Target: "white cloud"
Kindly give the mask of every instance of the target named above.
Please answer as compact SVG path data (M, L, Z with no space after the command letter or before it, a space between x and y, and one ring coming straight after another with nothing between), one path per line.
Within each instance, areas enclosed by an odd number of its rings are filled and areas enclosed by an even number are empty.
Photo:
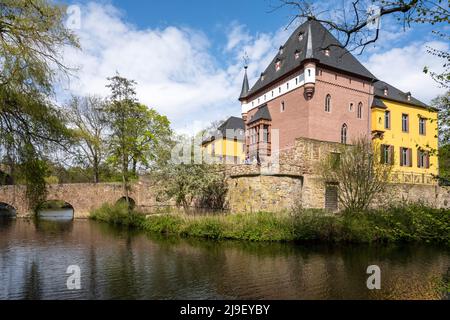
M443 42L434 41L432 42L417 42L401 48L393 48L385 52L372 54L364 64L373 74L381 80L385 81L405 92L410 91L413 96L426 103L429 103L431 99L440 94L444 93L445 89L439 87L427 74L423 73L423 69L426 65L432 70L438 72L442 69L443 60L427 53L427 47L449 51L449 45Z
M211 121L223 119L232 115L240 116L240 105L237 99L241 88L243 72L242 58L246 52L250 59L249 70L250 86L265 69L279 48L286 40L295 27L286 30L282 28L272 33L263 33L251 34L244 25L234 22L227 29L223 43L211 43L207 36L199 30L169 26L162 29L139 29L125 21L121 12L111 5L90 3L82 7L81 29L77 31L83 51L70 49L65 52L66 64L79 66L78 78L72 80L61 97L71 94L95 94L108 95L106 78L112 76L117 71L124 76L137 81L137 91L140 101L168 116L176 130L184 133L193 132L208 125ZM427 75L422 74L423 67L427 65L436 70L440 67L440 61L425 53L425 44L412 44L406 47L393 49L380 53L374 51L365 64L376 76L406 91L410 91L419 98L427 102L438 93L442 92ZM221 52L216 48L222 49L223 56L216 58L214 52ZM434 46L446 45L442 43L427 43ZM222 65L218 60L226 60Z
M220 65L211 50L211 44L206 35L199 30L169 26L163 29L138 29L125 21L120 11L113 6L94 3L89 3L81 8L82 17L80 29L76 31L80 39L82 50L67 49L64 55L66 64L78 67L77 77L71 80L65 91L60 94L61 99L70 94L84 95L89 94L108 95L107 82L106 78L112 76L117 71L123 76L137 81L137 93L140 101L168 116L175 129L185 132L191 128L195 130L198 126L233 115L240 115L240 105L237 100L242 82L242 52L247 51L251 59L251 67L253 78L265 68L276 48L274 41L279 41L280 33L251 36L243 25L232 23L228 29L225 51L234 56L224 65Z

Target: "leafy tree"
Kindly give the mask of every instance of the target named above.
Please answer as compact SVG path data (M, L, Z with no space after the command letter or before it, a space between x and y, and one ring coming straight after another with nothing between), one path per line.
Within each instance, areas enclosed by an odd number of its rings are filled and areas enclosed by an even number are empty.
M141 103L136 105L134 124L132 132L131 155L131 168L133 176L137 176L139 163L144 169L147 168L153 163L168 160L170 153L170 149L172 133L170 126L170 122L167 117L160 114L155 109L150 109Z
M45 192L45 170L42 164L44 154L57 144L63 144L70 133L61 120L61 114L47 98L52 91L54 81L59 71L68 75L69 69L61 63L60 50L62 46L71 46L78 47L77 39L64 25L65 8L52 2L44 0L2 0L0 6L0 150L15 174L14 168L17 162L20 166L20 176L26 181L29 203L33 208Z
M73 96L68 104L68 114L67 116L69 124L74 127L75 137L77 142L73 149L76 158L76 162L82 165L86 168L92 168L93 182L98 183L100 179L100 167L105 158L106 152L105 150L106 146L105 142L107 126L105 115L106 101L97 96L79 97Z
M167 156L169 150L163 150L165 146L170 143L170 137L172 133L170 129L170 124L167 118L139 103L136 98L135 86L137 82L121 77L118 73L114 77L108 78L110 82L108 86L111 91L111 95L110 100L105 110L107 116L108 126L111 134L108 141L110 154L109 161L121 171L124 193L127 200L130 187L129 182L131 178L136 177L138 165L145 167L149 166L151 162L159 161L160 157Z
M165 185L165 192L168 198L174 199L177 205L183 207L186 212L193 206L197 206L203 208L218 210L224 209L226 205L226 198L227 188L225 180L225 174L223 168L219 165L197 164L169 164L165 169L163 174Z
M137 102L135 88L136 82L125 78L116 73L114 77L107 78L110 82L107 86L111 91L110 101L105 109L109 126L111 131L111 134L108 142L110 151L109 162L119 169L122 177L122 185L126 200L129 202L130 178L129 166L132 154L134 150L133 140L136 129L134 127L136 121L140 121L136 118L137 112Z
M443 95L439 96L431 101L430 106L438 110L438 123L439 131L438 135L439 139L439 149L438 153L439 159L439 175L444 178L450 179L450 91L448 91Z
M363 137L358 139L350 146L341 146L338 159L334 153L322 160L320 164L320 171L323 180L328 183L336 183L338 190L338 199L345 209L359 211L367 209L376 195L383 192L389 181L392 169L392 165L382 163L381 159L380 148L377 146L373 147L370 141Z

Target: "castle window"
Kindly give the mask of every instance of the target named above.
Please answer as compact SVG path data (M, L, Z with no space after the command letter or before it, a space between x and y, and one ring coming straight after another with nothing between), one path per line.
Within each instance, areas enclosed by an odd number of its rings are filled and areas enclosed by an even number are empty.
M266 94L264 94L264 101L268 100L266 98Z
M298 85L298 78L296 76L295 80L295 84Z
M280 105L280 111L283 112L285 111L285 103L283 100Z
M280 86L279 88L279 92L280 94L282 90Z
M274 92L273 89L271 93L272 97L274 97Z
M288 91L289 89L289 83L286 83L286 87Z
M341 143L343 144L347 144L347 134L348 128L346 124L343 124L341 130Z
M298 36L298 40L301 41L304 39L304 32L300 32Z
M406 114L402 114L402 131L405 132L409 132L409 116Z
M349 111L352 112L353 112L353 103L350 103L349 106Z
M276 71L279 71L281 67L281 60L277 60L275 66Z
M426 135L426 119L421 117L420 119L419 117L419 134L422 135Z
M393 164L394 162L394 147L391 145L383 145L385 144L381 145L381 163L386 164Z
M269 127L268 125L264 125L263 128L263 141L264 143L268 143L269 141Z
M295 53L295 59L298 59L300 57L300 53L301 52L297 51Z
M418 167L421 168L428 168L430 167L429 154L429 153L420 149L417 150L418 156Z
M400 166L412 167L412 149L401 147L400 150Z
M385 111L384 121L384 125L385 129L390 129L391 125L391 120L390 111Z
M279 49L279 53L281 56L284 52L284 47L282 46L281 45Z
M357 117L358 119L362 119L362 111L363 105L361 101L358 105L357 110Z
M327 94L325 101L325 112L331 112L331 95L329 94Z

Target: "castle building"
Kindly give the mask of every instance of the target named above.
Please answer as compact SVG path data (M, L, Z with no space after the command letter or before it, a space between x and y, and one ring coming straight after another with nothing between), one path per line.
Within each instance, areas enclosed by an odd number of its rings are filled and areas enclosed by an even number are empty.
M241 118L235 117L230 117L213 132L206 137L202 142L202 146L203 154L206 155L216 163L233 164L240 164L244 162L245 158L245 123Z
M421 183L430 182L424 175L437 175L438 171L437 157L428 151L437 147L436 112L423 103L411 96L378 79L357 60L349 51L342 47L337 39L317 21L311 18L296 29L284 45L280 47L276 55L251 88L249 85L246 67L240 98L246 134L245 145L245 156L249 158L270 156L273 146L272 135L276 134L276 148L281 152L293 147L297 138L304 138L327 142L334 142L349 144L355 139L363 136L371 137L382 150L383 160L394 164L394 172L400 174L395 177L403 182Z

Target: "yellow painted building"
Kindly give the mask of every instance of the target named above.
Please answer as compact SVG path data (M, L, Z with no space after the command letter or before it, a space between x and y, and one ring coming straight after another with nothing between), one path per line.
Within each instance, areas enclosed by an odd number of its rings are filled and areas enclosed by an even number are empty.
M235 164L239 164L244 163L245 157L244 143L245 139L245 132L244 121L240 118L234 117L230 117L219 127L202 142L202 149L204 158L208 157L218 163Z
M435 151L438 147L437 128L437 112L418 100L412 97L410 93L404 93L386 83L379 81L375 85L375 96L372 108L372 133L376 147L380 149L380 155L383 162L393 164L393 173L392 178L394 182L421 184L433 184L437 182L432 178L438 175L438 159Z

